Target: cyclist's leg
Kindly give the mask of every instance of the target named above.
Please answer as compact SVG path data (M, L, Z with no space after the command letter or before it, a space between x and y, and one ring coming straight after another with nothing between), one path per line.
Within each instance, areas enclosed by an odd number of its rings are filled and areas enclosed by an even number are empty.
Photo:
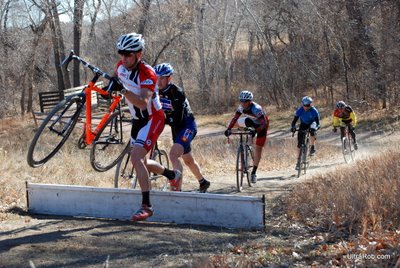
M315 149L316 142L317 138L317 126L315 122L313 122L310 126L310 139L311 149L310 153L313 154L316 152Z
M197 133L197 127L195 122L193 118L189 118L185 120L185 127L178 129L172 127L173 139L174 143L171 149L169 154L172 165L174 169L179 170L182 174L183 168L180 158L182 157L185 163L196 177L199 180L198 176L201 176L200 169L198 165L190 155L183 157L184 155L190 153L191 149L190 145L192 140L193 140ZM182 184L182 179L179 183Z
M354 144L358 143L356 142L356 138L355 127L354 129L353 125L349 124L349 131L352 137Z
M342 140L345 135L345 126L340 126L341 140Z
M156 142L164 127L164 117L159 117L155 116L147 122L137 120L133 120L131 133L133 145L131 152L131 160L133 165L141 188L142 194L142 207L151 208L150 195L150 187L149 174L148 170L146 166L146 156ZM132 219L135 220L135 214Z
M266 129L264 129L258 132L257 131L257 136L254 148L254 158L253 169L251 173L252 178L252 182L254 183L258 180L257 179L256 173L261 159L262 153L266 140L266 136L267 132Z

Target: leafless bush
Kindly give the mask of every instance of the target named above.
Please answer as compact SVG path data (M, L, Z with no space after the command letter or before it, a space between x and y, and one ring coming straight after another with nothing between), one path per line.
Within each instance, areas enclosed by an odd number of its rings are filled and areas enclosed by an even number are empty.
M398 164L400 161L400 153L397 148L383 153L380 155L360 161L344 169L337 170L326 175L315 177L312 181L296 186L293 192L287 199L288 207L287 211L289 216L312 225L317 224L329 228L330 231L345 230L362 234L369 230L379 230L399 227L400 213L400 208L397 201L400 200L400 167Z

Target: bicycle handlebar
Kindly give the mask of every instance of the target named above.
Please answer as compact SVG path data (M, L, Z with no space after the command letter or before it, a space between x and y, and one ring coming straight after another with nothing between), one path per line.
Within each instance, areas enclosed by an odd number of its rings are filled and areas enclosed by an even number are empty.
M69 56L63 60L61 64L60 65L61 67L65 65L65 69L69 72L68 66L71 61L73 60L77 60L85 66L92 70L94 73L105 78L109 80L111 80L112 77L108 74L97 67L87 62L83 59L76 55L75 54L73 50L71 50Z
M238 130L234 132L231 132L231 135L236 135L234 134L238 135L245 134L249 134L249 135L253 133L251 132L255 132L255 129L250 127L246 127L244 128L238 128Z

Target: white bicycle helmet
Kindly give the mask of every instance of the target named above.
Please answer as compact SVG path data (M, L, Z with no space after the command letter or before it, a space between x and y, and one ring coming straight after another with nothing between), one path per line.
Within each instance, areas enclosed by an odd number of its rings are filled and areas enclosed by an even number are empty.
M336 108L345 108L346 106L345 102L343 101L338 101L336 104Z
M130 34L125 34L120 36L117 42L116 47L118 50L118 52L136 52L140 51L144 48L145 42L141 34L133 33L128 33Z
M303 96L302 103L304 105L311 105L311 104L313 101L311 97L307 96L305 96L304 98Z
M242 102L249 101L253 100L253 96L252 92L248 91L244 90L246 91L241 91L239 96L239 100Z
M174 70L172 66L168 63L162 63L154 67L157 76L171 76L173 74Z

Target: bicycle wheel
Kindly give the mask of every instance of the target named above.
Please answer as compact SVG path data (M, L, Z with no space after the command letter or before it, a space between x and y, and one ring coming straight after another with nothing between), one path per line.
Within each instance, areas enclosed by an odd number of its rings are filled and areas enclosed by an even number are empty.
M243 184L244 170L245 169L244 164L244 150L242 145L240 145L237 152L236 170L237 188L238 192L241 192L243 188Z
M299 154L300 154L298 158L298 167L299 167L297 171L298 171L297 173L297 177L298 179L301 175L303 163L304 147L304 146L303 144L300 148L300 150Z
M355 150L352 138L349 136L347 137L348 143L348 145L350 157L351 161L354 161L355 159Z
M74 96L61 101L48 115L44 120L36 132L29 147L27 158L28 164L32 167L38 167L44 164L52 158L61 148L69 137L77 122L80 113L83 107L83 103L81 98L77 96Z
M250 169L253 167L254 163L254 154L253 149L250 145L246 145L246 154L245 161L246 171L245 169L248 185L250 187L252 187L251 178Z
M351 161L351 156L349 140L346 136L342 138L342 151L345 162L348 163Z
M92 145L90 157L90 162L92 166L96 171L103 172L108 170L115 166L128 150L130 150L130 134L131 128L128 126L124 126L121 115L119 111L113 113L101 129L100 129L95 138Z
M122 188L135 189L137 186L137 179L134 168L130 159L130 153L129 151L124 154L124 155L118 163L117 163L115 172L114 183L114 187L117 188Z
M166 191L169 189L169 181L165 176L156 174L150 174L151 189L155 190ZM170 164L167 152L163 150L156 149L153 154L151 158L153 160L154 160L163 166L169 169Z
M307 138L304 148L303 157L303 171L305 175L307 171L307 169L309 166L310 158L308 154L309 154L310 150L309 138L308 140Z

